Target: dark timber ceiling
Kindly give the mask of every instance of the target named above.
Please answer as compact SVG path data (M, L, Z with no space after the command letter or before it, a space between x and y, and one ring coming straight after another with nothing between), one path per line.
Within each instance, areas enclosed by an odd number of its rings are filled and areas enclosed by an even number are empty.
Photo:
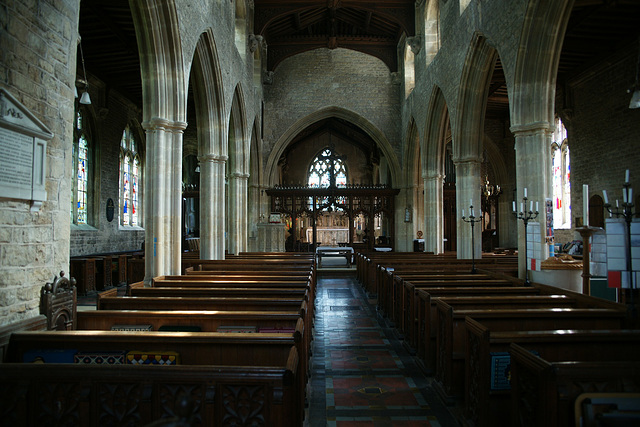
M377 2L362 0L332 0L318 1L300 0L292 2L286 2L278 0L254 0L255 8L255 33L263 36L267 43L268 49L267 69L271 71L283 60L295 54L318 48L345 48L363 52L377 57L383 61L393 73L397 70L397 45L403 34L414 36L414 0L389 0Z
M414 1L392 0L377 2L358 0L293 1L287 2L276 0L254 0L254 33L264 36L268 47L267 69L272 70L284 59L301 52L321 47L342 47L356 50L378 57L386 63L391 71L397 71L397 44L403 33L414 36ZM142 107L142 94L139 59L136 38L128 0L81 0L80 32L87 71L105 82L108 90L117 90L137 105ZM558 84L562 84L595 64L602 62L621 49L631 49L635 56L638 51L638 40L640 36L640 0L576 0L567 28L558 71ZM508 100L502 66L498 58L490 86L487 113L489 117L508 117ZM629 85L633 83L635 76L629 76ZM78 61L79 75L83 75Z

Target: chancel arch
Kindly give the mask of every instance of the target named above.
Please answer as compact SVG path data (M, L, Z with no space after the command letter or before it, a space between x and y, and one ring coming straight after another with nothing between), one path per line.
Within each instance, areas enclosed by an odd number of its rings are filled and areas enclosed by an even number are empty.
M271 173L279 180L267 192L271 199L271 210L284 214L288 232L292 235L290 247L312 248L318 245L354 244L369 247L376 245L392 246L394 241L394 198L398 191L393 189L393 183L397 182L385 157L376 141L369 132L346 118L327 115L309 123L293 137L282 151L277 164L277 173Z

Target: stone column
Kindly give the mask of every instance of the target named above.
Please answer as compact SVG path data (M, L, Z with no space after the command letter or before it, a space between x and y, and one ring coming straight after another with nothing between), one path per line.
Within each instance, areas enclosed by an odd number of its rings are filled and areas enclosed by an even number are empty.
M233 173L229 177L229 204L230 202L229 211L229 253L239 254L239 252L247 251L247 199L248 195L247 190L249 174Z
M200 163L200 225L201 229L200 242L200 257L203 259L224 259L225 243L225 189L225 167L227 156L210 155L198 156Z
M145 238L145 282L149 282L154 277L162 275L181 274L181 264L180 255L181 251L182 197L182 146L183 132L187 124L183 122L176 122L160 118L154 118L143 123L143 127L146 131L146 165L144 198Z
M443 174L435 173L423 176L424 182L425 194L424 201L425 223L424 235L425 241L425 251L438 254L444 252L444 231L443 208L443 187L445 178Z
M482 242L481 223L476 223L473 229L474 250L472 252L472 229L470 224L461 220L463 208L466 217L469 217L471 213L469 207L473 204L474 210L474 214L477 218L482 216L481 203L481 159L466 159L463 161L458 161L454 162L456 166L456 200L457 210L456 214L457 234L457 255L458 259L471 259L473 254L476 259L481 258L482 252Z
M516 205L519 212L520 204L524 195L524 190L526 186L528 202L533 200L534 210L537 201L539 205L539 210L544 211L544 201L546 197L551 197L551 164L550 147L553 129L553 125L547 122L539 122L526 125L514 126L511 129L515 136L517 194L516 199ZM529 250L539 254L539 261L547 259L549 255L548 248L545 242L545 220L543 212L534 220L529 222L529 226L534 223L539 223L540 237L535 239L528 239ZM522 221L518 220L517 226L519 261L519 274L522 279L525 275L526 259L524 243L524 226ZM529 211L529 205L525 209Z

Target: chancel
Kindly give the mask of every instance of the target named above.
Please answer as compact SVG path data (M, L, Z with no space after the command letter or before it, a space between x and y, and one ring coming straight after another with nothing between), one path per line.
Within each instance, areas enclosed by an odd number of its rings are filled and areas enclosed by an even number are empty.
M640 66L639 1L626 0L437 0L327 1L34 0L2 3L0 71L0 380L12 394L1 401L5 424L126 425L396 425L596 425L597 420L629 418L638 425L640 231L638 226L640 143Z

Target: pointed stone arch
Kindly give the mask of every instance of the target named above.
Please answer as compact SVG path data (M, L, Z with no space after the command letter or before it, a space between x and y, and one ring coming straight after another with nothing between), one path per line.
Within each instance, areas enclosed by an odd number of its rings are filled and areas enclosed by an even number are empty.
M406 130L405 145L406 149L404 155L407 160L404 162L403 179L404 185L398 197L397 210L396 214L397 244L398 250L413 251L412 242L415 237L418 230L424 231L425 218L424 213L425 200L422 160L423 155L419 130L417 125L415 119L411 117ZM407 222L403 220L406 216L406 209L410 210L411 221Z
M487 100L491 79L498 53L490 44L486 37L478 33L474 33L465 60L461 78L460 90L458 95L457 110L453 125L454 134L453 143L453 157L456 168L456 193L457 205L462 209L469 209L470 203L473 203L475 210L480 213L481 199L482 195L480 190L482 181L480 170L483 157L484 123ZM458 258L481 257L482 245L481 227L472 228L462 221L460 215L458 220L457 247ZM470 247L474 241L474 248Z
M227 155L227 134L224 119L224 105L222 93L222 80L216 46L212 30L208 30L202 33L196 45L191 71L191 78L196 114L198 145L198 158L201 172L200 177L200 258L205 259L224 259L225 214L224 178Z
M238 254L247 250L247 212L249 165L246 122L247 123L243 92L240 83L235 88L229 117L228 146L228 158L227 167L228 189L227 198L228 206L227 231L228 253Z
M517 200L523 198L523 188L528 188L528 200L543 202L547 197L551 197L551 159L549 151L554 124L557 71L562 49L562 45L574 2L570 1L539 0L528 2L516 60L513 86L514 90L510 97L511 129L515 136ZM524 277L527 263L523 227L518 228L519 267L520 277ZM546 259L549 253L544 237L544 216L540 215L537 220L541 236L538 243L530 243L538 246L541 259Z
M180 258L182 239L181 197L182 193L182 147L183 131L186 127L187 79L182 49L176 5L174 1L142 0L130 3L139 51L143 98L143 126L146 131L146 168L145 177L147 190L144 194L145 234L147 253L145 260L145 281L149 282L152 277L169 274L180 274L181 268Z
M293 138L310 125L326 118L334 117L346 120L358 126L372 138L387 160L393 184L400 182L400 169L399 161L391 145L386 137L378 128L365 118L349 110L338 107L328 107L317 111L297 121L282 134L275 144L267 160L265 171L266 179L265 183L272 186L278 183L278 160Z
M425 238L425 250L430 252L439 253L444 253L444 243L443 188L445 176L444 164L447 139L447 130L450 126L450 118L447 103L442 90L434 85L429 103L422 147L422 157L421 161L423 173L422 177L425 182L425 205L424 209L425 217L425 230L423 230Z

